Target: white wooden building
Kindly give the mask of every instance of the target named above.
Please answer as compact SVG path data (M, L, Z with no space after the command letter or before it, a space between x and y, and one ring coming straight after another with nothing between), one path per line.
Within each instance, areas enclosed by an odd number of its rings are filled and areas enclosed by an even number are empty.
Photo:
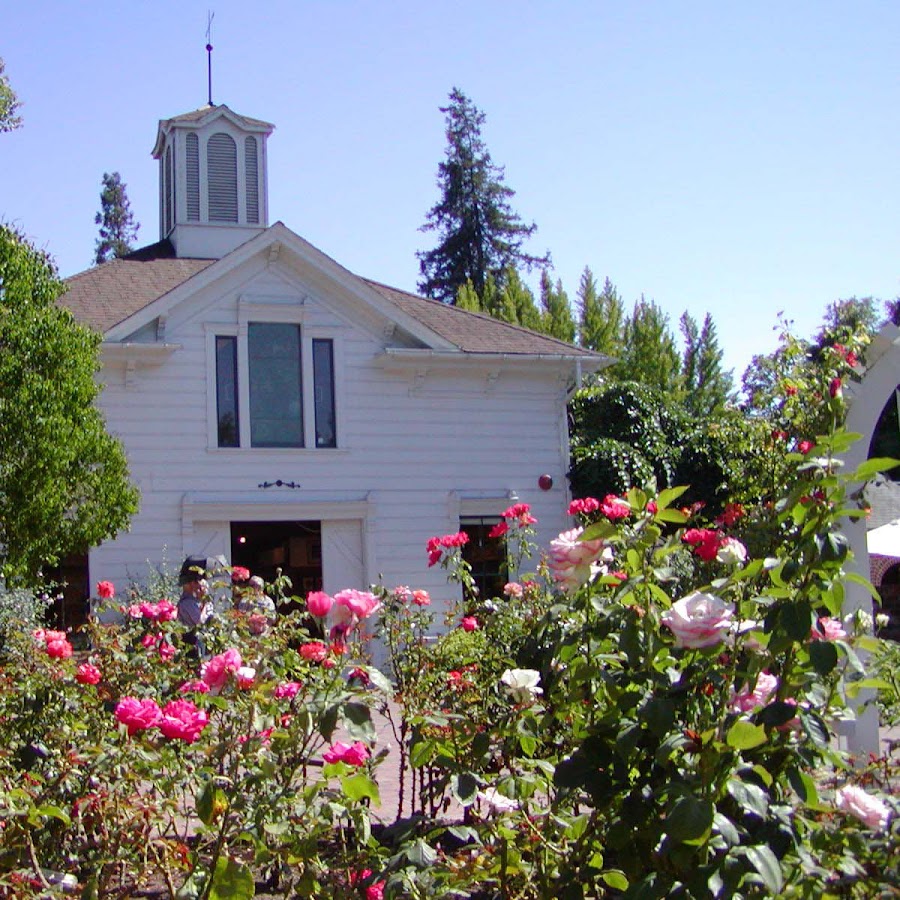
M89 552L89 581L141 579L163 556L176 568L186 555L220 555L270 578L279 567L293 577L297 594L319 586L330 592L383 580L428 589L437 597L452 595L439 568L428 569L424 545L429 536L468 529L474 537L468 555L489 582L493 555L481 538L512 502L531 503L542 545L570 524L566 514L568 451L565 399L584 374L602 367L604 358L560 341L355 276L280 222L268 225L266 145L273 127L219 105L161 121L153 154L160 162L160 242L72 277L63 301L81 321L103 332L101 405L111 432L122 439L142 500L129 532Z

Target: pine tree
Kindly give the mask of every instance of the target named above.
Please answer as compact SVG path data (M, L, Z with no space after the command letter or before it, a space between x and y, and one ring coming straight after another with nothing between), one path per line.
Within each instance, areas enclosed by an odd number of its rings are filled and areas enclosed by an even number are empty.
M602 291L598 296L595 279L589 267L585 267L579 286L577 300L580 313L579 330L579 339L582 347L616 358L621 352L623 320L625 316L624 305L615 287L607 276Z
M685 343L681 373L686 405L694 414L709 415L723 408L731 398L733 391L733 376L730 370L726 372L722 371L723 352L719 346L715 326L710 313L706 314L702 329L698 329L696 321L685 310L679 322Z
M133 249L132 242L136 240L139 226L134 220L126 192L126 187L118 172L104 173L102 180L101 201L101 211L96 214L94 222L100 226L99 237L96 242L94 262L99 265L113 258L121 258Z
M549 266L549 254L538 258L522 250L523 243L534 234L537 225L524 223L508 204L515 192L504 184L504 170L494 164L481 135L485 116L462 91L454 87L449 96L450 104L440 109L446 116L447 156L438 166L438 183L442 199L426 214L426 222L420 230L438 232L440 242L432 250L418 252L421 277L417 287L427 296L453 303L460 287L470 280L479 296L483 294L488 275L492 273L499 284L503 282L502 274L507 267L523 267L527 271L536 265Z
M546 268L541 274L541 331L551 336L570 343L575 341L576 328L569 300L560 280L553 283Z
M22 126L22 121L18 113L21 104L10 84L8 78L4 73L5 67L4 61L0 57L0 133L12 131Z
M457 307L474 312L482 312L482 306L481 301L472 284L471 280L467 280L465 284L460 287L457 293L455 304Z
M635 304L631 316L625 320L622 335L622 347L618 362L607 371L614 379L635 381L666 392L671 396L680 397L682 391L681 378L681 361L669 323L668 317L655 302L646 300L643 295Z

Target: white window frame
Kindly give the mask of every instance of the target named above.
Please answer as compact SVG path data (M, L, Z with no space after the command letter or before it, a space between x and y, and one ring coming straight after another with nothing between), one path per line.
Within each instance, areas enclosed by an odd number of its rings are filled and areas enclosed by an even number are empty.
M236 324L206 323L208 442L209 449L217 452L324 453L345 449L343 411L343 350L339 329L304 325L305 311L302 304L295 298L264 301L240 299ZM304 446L289 448L251 447L248 331L250 322L269 324L291 324L300 326L301 355L302 403ZM239 447L219 447L218 442L217 377L216 368L216 337L237 337L237 359ZM333 349L333 364L336 447L316 447L314 378L312 340L331 340Z

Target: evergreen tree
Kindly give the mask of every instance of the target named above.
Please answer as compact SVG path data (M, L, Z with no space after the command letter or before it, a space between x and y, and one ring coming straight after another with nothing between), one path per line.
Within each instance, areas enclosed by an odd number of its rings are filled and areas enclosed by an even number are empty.
M554 284L551 279L548 270L544 269L541 276L541 331L551 336L570 343L575 341L576 328L569 300L560 280Z
M681 361L667 316L655 302L646 300L643 295L635 304L631 316L625 319L622 335L622 347L616 364L606 371L615 379L635 381L666 392L671 396L681 396Z
M519 273L514 267L508 266L503 274L503 283L499 293L499 318L514 324L537 331L541 331L541 315L531 289L523 282Z
M18 113L21 104L10 84L8 78L4 73L5 67L4 61L0 57L0 133L12 131L22 126L22 121Z
M582 274L578 290L579 322L579 337L581 345L586 348L616 358L621 352L623 320L625 316L624 305L615 287L607 276L602 291L598 296L595 278L587 266Z
M494 164L481 136L485 116L462 91L455 87L449 95L450 105L440 108L446 118L447 147L445 160L438 166L438 184L442 198L427 214L425 223L420 230L438 232L439 242L432 250L417 252L422 276L417 286L426 296L453 303L460 287L470 279L481 300L489 274L501 283L504 270L511 266L530 270L534 265L549 265L549 254L538 258L522 250L523 242L534 234L537 225L524 223L508 204L515 192L504 184L504 170Z
M56 302L64 290L50 259L10 227L0 225L0 380L0 577L30 582L44 564L52 564L68 552L84 552L124 528L137 508L138 492L129 484L125 453L120 443L106 433L103 418L94 404L99 388L94 376L98 366L99 334L76 323L71 313Z
M113 258L121 258L133 249L132 242L136 240L139 225L135 222L126 193L126 187L118 172L104 173L102 180L101 201L101 211L96 214L94 222L100 226L99 237L96 242L94 262L99 265Z
M457 307L474 312L482 312L482 305L480 299L472 284L471 280L467 280L465 284L460 287L457 293L455 304Z
M722 372L723 353L719 346L715 326L710 313L706 314L702 329L698 329L696 321L686 310L679 321L685 344L681 374L681 379L685 395L685 405L695 414L708 415L723 408L731 397L733 390L732 371Z

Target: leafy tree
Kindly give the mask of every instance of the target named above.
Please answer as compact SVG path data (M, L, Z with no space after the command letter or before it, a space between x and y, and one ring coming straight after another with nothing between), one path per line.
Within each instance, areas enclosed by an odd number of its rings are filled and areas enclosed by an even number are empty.
M126 193L126 187L118 172L104 173L102 180L101 201L101 211L96 214L95 223L100 225L99 237L95 246L95 263L99 265L114 258L121 258L133 249L132 243L136 240L139 225L135 222Z
M569 342L574 342L576 334L576 327L568 297L560 279L553 283L547 270L542 271L541 282L541 331L558 339Z
M585 267L581 277L577 297L577 303L580 315L579 324L579 339L582 346L615 358L621 354L623 320L625 316L624 306L615 287L607 276L602 291L598 295L596 282L590 268Z
M21 234L7 226L0 226L0 573L8 579L29 580L46 564L53 564L66 553L84 551L124 528L137 508L138 493L129 483L124 448L104 430L104 422L94 403L99 389L94 379L101 336L76 323L70 312L56 303L64 288L49 257L29 244Z
M494 164L481 136L485 116L462 91L454 87L449 96L450 104L440 109L446 116L447 147L445 160L438 167L438 184L442 197L427 214L425 223L420 230L438 232L440 242L433 249L417 253L422 278L417 286L426 296L453 303L459 289L470 280L476 292L482 296L489 274L502 284L504 273L511 268L549 265L549 254L539 258L522 250L523 243L537 231L535 223L525 224L511 208L509 202L515 192L504 183L504 170Z
M655 302L646 300L643 296L635 303L631 316L626 319L623 326L621 351L618 357L619 361L607 371L612 377L621 380L636 381L661 390L680 395L681 391L680 377L681 361L669 324L668 317Z
M0 133L12 131L22 126L22 121L18 113L21 104L10 84L8 78L4 73L5 67L4 61L0 57Z
M696 322L686 310L679 321L685 346L682 362L682 383L685 394L685 402L689 409L696 413L708 415L724 407L732 394L733 380L731 371L723 372L722 367L723 352L719 346L714 323L709 312L705 317L702 329L698 329Z

